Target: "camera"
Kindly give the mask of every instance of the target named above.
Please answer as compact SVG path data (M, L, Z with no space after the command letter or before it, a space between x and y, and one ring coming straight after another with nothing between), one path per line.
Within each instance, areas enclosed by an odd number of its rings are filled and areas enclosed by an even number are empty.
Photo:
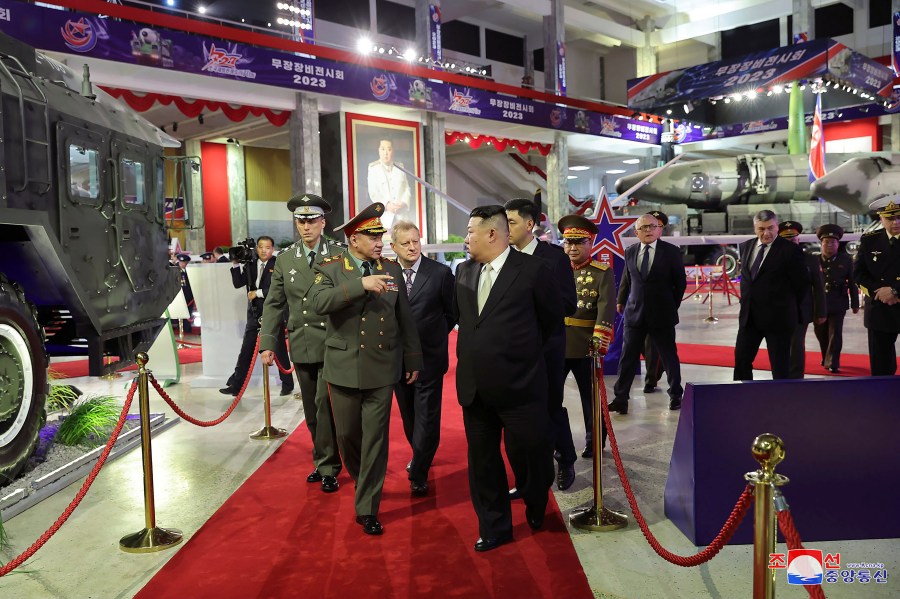
M246 238L245 240L241 241L235 246L229 248L228 252L229 260L233 262L248 263L252 262L257 258L256 243L253 238Z

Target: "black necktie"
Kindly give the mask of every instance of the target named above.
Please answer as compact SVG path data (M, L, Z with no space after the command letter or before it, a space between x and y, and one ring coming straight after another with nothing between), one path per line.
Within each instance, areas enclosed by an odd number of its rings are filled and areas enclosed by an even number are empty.
M897 237L891 237L890 240L890 244L892 248L897 245Z
M752 265L750 270L751 278L755 279L764 257L765 252L767 248L767 245L761 245L761 246Z
M310 251L308 257L309 264L310 268L312 268L315 260L315 255L316 255L314 251Z
M649 273L649 259L650 255L649 252L650 246L645 244L644 247L644 251L642 261L641 260L640 273L642 278L646 279Z
M363 276L370 276L371 274L371 270L369 261L364 261L362 265L363 271Z

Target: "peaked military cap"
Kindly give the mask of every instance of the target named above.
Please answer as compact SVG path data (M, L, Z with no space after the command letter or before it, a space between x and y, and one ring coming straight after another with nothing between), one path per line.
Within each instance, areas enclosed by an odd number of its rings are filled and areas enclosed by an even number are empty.
M331 212L331 205L318 195L302 193L291 198L287 203L287 207L293 214L294 218L303 220L316 218Z
M176 255L176 257L179 262L190 262L191 260L191 256L185 253L181 253Z
M345 234L348 238L355 233L376 234L383 234L387 232L379 217L384 213L384 203L376 202L365 208L347 222L335 228L335 231L343 230Z
M779 235L784 238L790 238L795 237L801 233L802 233L803 228L801 224L795 221L787 220L779 223Z
M574 214L562 217L559 221L557 226L562 233L564 239L578 240L591 238L597 234L598 230L595 224L591 221L583 216Z
M668 218L666 214L658 210L654 210L646 213L647 214L652 216L661 222L663 226L668 225Z
M896 194L894 195L885 197L875 201L870 204L870 208L876 210L876 213L881 217L891 217L900 216L900 194Z
M206 252L201 254L200 253L200 258L204 260L207 260L212 258L214 253L210 252Z
M820 226L816 231L816 235L818 239L830 238L840 240L844 233L843 229L839 226L835 224L828 223Z

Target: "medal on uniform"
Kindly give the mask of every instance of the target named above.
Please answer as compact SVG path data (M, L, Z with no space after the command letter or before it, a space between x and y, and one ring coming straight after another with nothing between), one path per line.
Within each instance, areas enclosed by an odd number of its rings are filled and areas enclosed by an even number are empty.
M588 275L585 279L585 283L588 284L592 283L594 280L592 276Z
M577 308L584 308L584 301L582 300L578 300L577 303Z
M385 285L386 291L390 291L397 292L399 289L397 283L393 280L387 280L386 282L385 280Z

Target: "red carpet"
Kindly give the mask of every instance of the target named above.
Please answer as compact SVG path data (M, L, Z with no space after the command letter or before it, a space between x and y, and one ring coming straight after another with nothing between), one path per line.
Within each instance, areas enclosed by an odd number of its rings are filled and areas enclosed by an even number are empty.
M304 482L310 470L310 438L302 424L142 589L137 598L179 597L232 599L313 597L318 598L511 598L592 598L592 594L552 493L545 528L535 533L526 525L522 501L513 505L515 542L485 554L475 553L472 547L478 535L477 522L470 502L466 470L466 444L460 408L455 398L453 362L445 381L441 445L431 472L429 497L412 500L404 467L412 455L404 436L396 404L392 413L390 459L380 515L386 533L380 537L367 537L355 522L352 483L345 472L340 475L341 490L332 495L321 493L320 486Z
M681 363L726 367L734 368L734 347L696 344L678 343L678 353ZM870 376L869 355L841 353L841 365L839 373L832 373L820 365L821 355L818 351L806 351L805 373L812 375L844 376L849 377ZM767 349L761 348L753 365L754 369L765 370L771 370Z
M51 362L50 369L55 379L61 379L88 376L89 368L87 359L77 360L55 362ZM202 362L202 348L198 345L178 350L179 361L182 365L192 363ZM133 365L121 370L126 371L136 370L136 366Z

